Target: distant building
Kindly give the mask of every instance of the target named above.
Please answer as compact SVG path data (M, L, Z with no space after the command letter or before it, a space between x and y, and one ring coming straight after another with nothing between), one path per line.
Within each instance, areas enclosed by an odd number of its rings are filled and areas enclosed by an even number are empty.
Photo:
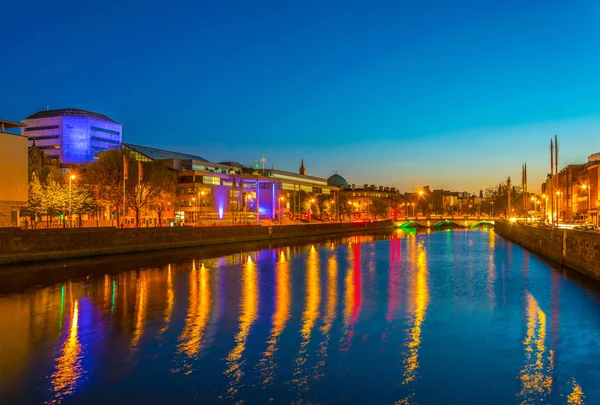
M385 200L387 207L387 216L398 216L402 215L400 211L405 212L406 207L400 203L399 193L394 187L380 186L364 184L362 188L358 187L354 184L348 184L345 178L336 173L328 178L328 185L340 188L340 195L344 196L351 208L353 218L372 218L376 211L373 206L374 199Z
M552 177L549 173L541 187L545 204L546 217L550 219L552 209L554 218L560 221L586 221L595 225L599 225L598 210L600 206L600 153L594 153L588 157L587 163L567 165Z
M58 158L56 157L48 157L35 143L29 148L28 155L28 176L30 181L36 178L42 183L45 184L51 181L60 181L66 173L67 169L63 168Z
M188 223L223 220L232 221L247 221L251 219L273 219L293 213L300 214L305 211L302 205L301 197L310 194L331 194L340 188L327 185L327 179L274 169L262 169L248 168L236 162L213 163L200 156L125 143L121 146L138 160L149 161L158 161L177 172L178 182L173 214L176 220Z
M79 109L70 108L66 109L43 110L29 116L21 122L26 126L20 132L28 137L30 147L35 140L36 146L50 158L57 158L63 164L67 165L88 163L93 161L96 154L101 151L113 148L120 148L122 137L122 125L104 115Z
M28 147L27 138L23 136L6 132L9 129L22 128L21 124L0 119L0 227L19 226L19 213L21 208L26 206L28 201Z

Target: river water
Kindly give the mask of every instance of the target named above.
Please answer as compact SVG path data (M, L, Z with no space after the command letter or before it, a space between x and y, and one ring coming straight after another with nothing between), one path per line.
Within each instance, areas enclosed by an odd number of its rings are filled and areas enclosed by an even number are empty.
M554 266L487 230L461 230L420 234L399 232L338 238L280 246L256 246L129 256L38 266L3 268L0 274L0 404L74 403L99 404L235 403L410 404L600 404L600 296L598 284Z

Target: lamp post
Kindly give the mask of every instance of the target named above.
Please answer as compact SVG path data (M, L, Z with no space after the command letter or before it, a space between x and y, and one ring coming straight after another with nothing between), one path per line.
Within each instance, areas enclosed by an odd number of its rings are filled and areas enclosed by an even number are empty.
M170 216L171 210L171 203L169 202L167 202L167 209L169 213ZM169 220L167 218L167 224L169 224ZM159 226L162 226L161 222L160 224L159 222Z
M334 206L335 200L331 199L333 200L330 200L330 212L329 214L330 220L331 222L331 218L335 218L334 213Z
M556 195L556 199L557 203L556 208L556 221L558 227L558 224L560 216L560 196L561 192L557 190Z
M70 227L72 227L71 206L71 194L72 182L76 177L75 175L71 175L69 178L69 185L68 204L68 213L69 217Z
M415 216L415 203L413 203L415 202L411 203L413 210L413 219Z
M204 199L205 193L203 189L200 193L201 195L200 213L199 211L200 218L201 216L202 209L204 206Z
M590 197L590 188L585 184L584 184L580 186L585 190L587 189L587 202L586 206L587 210L586 219L586 223L589 219L590 215L590 208L591 204Z
M547 202L546 198L547 198L545 194L542 194L543 206L543 211L544 219L548 218L547 217Z
M196 207L197 209L196 198L194 197L192 197L192 206L194 209L193 211L194 215L195 218L194 219L197 223L197 213L195 209Z
M311 203L309 207L309 222L312 222L312 203L313 205L315 201L312 197L310 201Z
M279 207L280 225L282 222L283 215L282 208L282 204L284 200L284 197L282 196L280 196L279 201Z

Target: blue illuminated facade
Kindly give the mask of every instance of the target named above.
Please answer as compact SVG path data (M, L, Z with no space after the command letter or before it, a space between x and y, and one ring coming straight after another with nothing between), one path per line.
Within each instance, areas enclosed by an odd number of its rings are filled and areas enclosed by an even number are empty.
M34 143L40 149L44 150L46 155L58 158L62 164L85 164L93 161L98 152L114 148L120 148L122 140L122 124L115 121L104 115L80 109L58 109L56 110L42 110L26 118L21 122L27 126L22 129L22 134L28 136L30 148Z

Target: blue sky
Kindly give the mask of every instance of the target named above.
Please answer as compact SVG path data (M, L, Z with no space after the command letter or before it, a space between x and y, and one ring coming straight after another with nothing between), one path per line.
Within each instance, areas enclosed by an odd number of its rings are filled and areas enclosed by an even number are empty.
M0 43L6 54L0 66L4 90L0 110L2 118L19 120L49 104L51 108L78 107L104 113L122 123L125 142L192 152L214 161L235 160L250 164L264 153L268 165L296 171L303 156L310 175L328 176L336 170L351 182L396 186L408 191L423 185L474 192L507 178L519 179L522 162L528 161L530 182L541 183L547 171L549 138L556 133L560 136L560 165L585 161L587 155L600 150L600 1L428 1L418 2L342 1L267 2L255 1L175 2L153 1L62 2L14 1L4 4Z

